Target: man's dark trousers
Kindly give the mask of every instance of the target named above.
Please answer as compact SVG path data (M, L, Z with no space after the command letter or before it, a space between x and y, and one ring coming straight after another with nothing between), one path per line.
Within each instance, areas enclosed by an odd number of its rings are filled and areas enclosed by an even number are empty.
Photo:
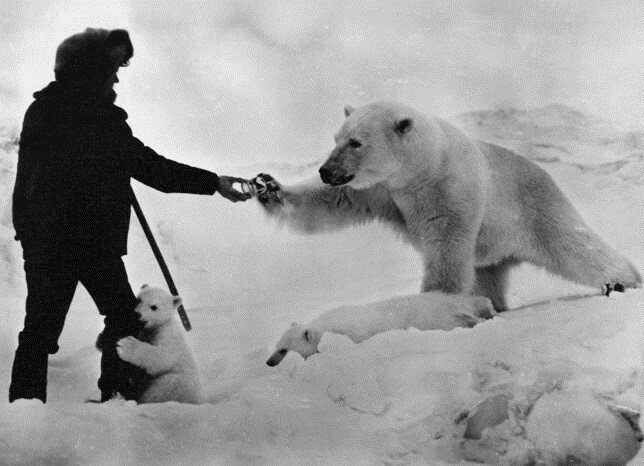
M121 257L111 257L95 261L90 265L78 262L70 263L42 263L25 259L25 269L28 295L26 301L26 312L24 328L19 334L18 345L15 355L9 392L9 402L21 398L37 398L46 401L48 355L58 351L58 340L62 332L66 316L79 282L86 288L104 319L105 327L101 337L102 356L101 361L101 375L98 382L102 402L119 392L127 398L129 391L129 379L138 369L118 357L115 343L124 336L137 334L141 325L135 312L136 298L129 283L126 270Z

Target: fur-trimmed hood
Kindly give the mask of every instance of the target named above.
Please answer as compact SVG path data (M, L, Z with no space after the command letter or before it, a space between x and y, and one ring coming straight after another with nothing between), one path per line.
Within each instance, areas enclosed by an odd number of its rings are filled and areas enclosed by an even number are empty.
M67 81L78 83L94 83L104 79L121 66L127 66L130 59L133 55L133 46L127 31L123 29L110 30L98 28L88 28L83 32L72 35L64 40L57 49L54 69L57 80L62 82Z

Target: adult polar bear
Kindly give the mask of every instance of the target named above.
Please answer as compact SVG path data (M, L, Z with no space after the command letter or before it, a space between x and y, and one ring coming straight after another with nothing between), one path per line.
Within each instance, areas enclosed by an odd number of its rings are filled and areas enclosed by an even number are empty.
M611 248L589 228L548 174L536 164L512 151L493 144L472 140L456 127L441 119L424 115L405 105L381 102L356 109L345 107L346 121L335 136L336 146L319 170L323 184L318 181L283 187L269 175L261 174L254 180L257 186L269 188L259 192L258 199L268 213L300 231L310 233L339 228L376 219L388 224L422 254L424 269L421 291L438 290L455 293L470 293L489 297L498 311L507 310L506 291L510 269L522 262L529 262L576 283L607 290L641 286L641 276L630 262Z

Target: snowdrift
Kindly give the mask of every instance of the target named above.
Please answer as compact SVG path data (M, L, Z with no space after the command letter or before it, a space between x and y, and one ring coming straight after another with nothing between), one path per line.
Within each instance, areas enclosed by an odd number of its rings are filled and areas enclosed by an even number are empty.
M296 236L270 223L254 203L232 204L210 197L164 195L137 184L137 193L171 268L194 328L188 335L204 380L210 403L194 406L171 403L140 405L116 399L101 405L82 403L87 398L96 398L99 354L92 346L101 321L87 294L80 288L70 310L59 353L51 357L47 405L30 400L9 404L0 396L0 463L121 464L232 463L450 463L549 460L593 460L604 458L623 463L635 456L640 444L634 416L640 408L643 291L637 290L605 297L525 265L511 277L511 311L471 328L447 331L388 331L356 345L345 336L324 334L319 353L306 360L290 353L276 369L264 364L282 332L292 320L309 321L322 311L343 304L363 304L418 291L421 271L418 255L376 224L324 236ZM561 105L539 109L504 112L475 112L462 116L463 126L478 136L520 148L544 164L593 229L642 269L642 223L639 213L644 202L642 147L638 138ZM0 235L0 276L3 298L0 310L0 392L7 392L11 361L22 323L25 292L19 249L12 237L9 206L16 146L4 130L0 147L0 223L6 234ZM163 285L163 280L138 225L132 224L127 264L134 289L145 283ZM301 177L316 169L313 163L296 167L281 165L234 167L229 172L249 177L261 170L279 176ZM603 125L600 141L595 125Z

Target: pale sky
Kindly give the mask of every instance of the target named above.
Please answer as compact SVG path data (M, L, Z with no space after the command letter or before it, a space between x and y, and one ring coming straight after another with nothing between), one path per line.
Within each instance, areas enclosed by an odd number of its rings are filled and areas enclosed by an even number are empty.
M310 1L135 2L57 1L25 2L1 0L4 55L0 59L0 97L4 106L0 118L21 119L33 93L53 78L53 53L62 39L89 26L129 29L136 51L129 68L121 70L117 103L127 110L136 135L164 155L181 160L198 160L208 165L234 161L242 163L265 160L289 162L322 158L332 144L332 135L341 123L344 104L358 105L378 100L397 100L449 119L466 110L512 105L523 108L561 102L629 128L641 127L644 120L644 55L644 6L639 0L607 1L496 0L448 1Z

